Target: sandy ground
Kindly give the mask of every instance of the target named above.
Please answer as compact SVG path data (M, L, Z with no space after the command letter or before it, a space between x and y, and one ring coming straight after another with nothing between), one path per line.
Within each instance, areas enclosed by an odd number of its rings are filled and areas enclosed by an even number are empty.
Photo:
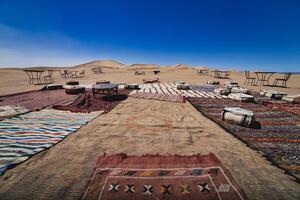
M186 83L203 84L210 80L218 80L223 83L229 80L223 79L215 79L209 76L203 76L197 74L196 69L161 69L161 73L157 76L153 74L152 70L146 70L146 76L140 75L138 76L134 75L134 70L122 69L104 69L104 74L95 74L87 67L85 78L77 79L62 79L58 71L53 72L55 83L64 83L71 80L78 80L82 83L87 84L94 83L101 80L109 80L116 83L142 83L142 78L159 78L161 82L173 82L177 80L182 80L188 82ZM24 71L20 70L0 69L0 96L13 93L31 90L38 89L42 87L41 85L29 85L29 79ZM300 74L298 75L292 75L288 83L288 88L274 87L250 86L250 85L246 87L258 90L267 88L280 91L286 92L289 94L300 94ZM244 74L239 72L232 72L230 78L240 83L240 85L243 85L245 78ZM274 75L269 82L273 83L274 78L282 76L283 75ZM256 76L253 73L252 76Z
M34 156L29 160L6 172L0 179L0 199L78 199L83 191L98 157L105 152L110 154L123 152L132 155L140 155L148 153L155 154L177 154L190 155L199 153L206 154L213 151L229 170L231 174L240 185L250 199L300 199L300 185L295 183L293 178L274 166L258 153L250 148L201 114L188 103L183 104L130 98L120 104L109 113L102 115L52 148ZM28 86L28 80L25 72L14 70L0 70L0 91L1 95L40 88L40 86ZM140 82L143 77L155 77L150 72L143 76L135 76L133 71L122 69L106 69L104 74L95 75L87 69L87 77L79 81L83 83L90 83L105 79L114 82ZM212 77L197 75L195 70L189 69L177 69L169 70L163 69L159 77L162 82L172 82L176 80L182 80L192 83L204 83ZM300 75L291 78L288 89L277 89L292 94L300 94ZM234 72L231 77L241 83L244 81L244 76ZM57 73L54 80L59 83L66 82Z

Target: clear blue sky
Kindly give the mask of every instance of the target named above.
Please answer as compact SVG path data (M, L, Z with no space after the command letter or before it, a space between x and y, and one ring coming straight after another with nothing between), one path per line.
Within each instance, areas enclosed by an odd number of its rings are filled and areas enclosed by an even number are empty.
M34 0L0 0L0 66L69 65L100 59L113 59L125 63L154 63L164 65L170 65L180 63L240 69L248 69L280 71L300 71L300 0L176 0L102 0L88 1Z

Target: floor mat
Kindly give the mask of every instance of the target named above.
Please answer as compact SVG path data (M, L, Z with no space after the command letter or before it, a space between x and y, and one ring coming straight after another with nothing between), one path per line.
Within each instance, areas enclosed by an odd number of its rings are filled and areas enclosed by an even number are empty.
M272 101L264 101L263 104L266 105L271 108L275 110L285 111L287 112L294 113L296 115L300 116L300 106L299 104L295 104L282 101L276 101L278 102Z
M36 110L44 108L69 99L75 96L71 95L66 94L64 89L59 89L57 90L40 90L21 93L7 96L4 96L0 97L0 106L12 105L16 106L20 106L32 111L32 110Z
M140 90L135 90L130 93L130 96L135 94L138 93L149 93L160 94L177 95L189 97L205 98L209 98L216 99L223 98L220 94L215 94L211 88L213 87L203 86L204 87L194 85L191 87L196 89L184 90L178 90L176 85L173 83L154 83L152 84L142 84Z
M50 109L46 109L36 112L31 112L1 121L0 126L0 175L4 173L4 171L29 158L35 154L48 148L64 139L69 134L75 131L88 122L101 114L103 112L97 112L89 114L79 113L74 113Z
M0 120L4 119L5 118L17 115L27 113L25 112L29 112L29 110L23 107L19 106L14 106L8 105L6 106L0 106Z
M189 102L204 115L217 123L222 127L253 148L261 152L274 163L294 176L299 180L300 176L300 116L294 114L285 110L280 110L258 103L243 103L228 99L220 99L216 100L210 99L188 98ZM221 120L221 114L224 107L239 107L253 111L256 119L260 124L261 127L256 129L252 128L243 127L225 122Z
M161 156L157 155L135 156L127 156L124 154L119 154L110 156L106 155L100 156L98 160L89 184L81 198L86 200L97 199L101 200L103 199L118 200L133 199L137 200L148 199L164 199L181 200L206 199L210 200L221 199L247 199L244 193L231 176L228 171L213 153L206 155L182 156Z
M84 112L86 113L96 111L103 111L108 112L110 111L123 100L127 99L127 95L132 91L130 90L123 89L118 91L118 95L106 95L98 94L94 97L91 90L87 90L85 94L81 94L79 98L78 97L75 101L68 105L57 105L53 106L54 109L70 111L75 112Z

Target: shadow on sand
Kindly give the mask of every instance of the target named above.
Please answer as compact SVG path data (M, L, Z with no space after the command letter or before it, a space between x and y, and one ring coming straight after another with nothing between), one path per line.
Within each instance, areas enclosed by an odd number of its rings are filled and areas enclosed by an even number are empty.
M111 95L103 96L101 99L104 101L111 101L109 102L114 101L123 101L127 99L128 97L128 96L124 94L120 94L118 95Z

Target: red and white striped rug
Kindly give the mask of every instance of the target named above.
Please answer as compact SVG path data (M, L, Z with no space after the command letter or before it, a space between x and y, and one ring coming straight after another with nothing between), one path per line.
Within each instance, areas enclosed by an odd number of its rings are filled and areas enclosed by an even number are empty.
M141 89L139 90L135 90L130 93L129 96L139 98L152 99L166 101L178 102L182 102L183 100L183 96L187 97L206 98L215 99L219 99L224 98L224 97L211 91L212 92L208 91L194 90L193 89L187 90L178 90L176 85L173 83L154 83L150 84L145 84L141 85Z

